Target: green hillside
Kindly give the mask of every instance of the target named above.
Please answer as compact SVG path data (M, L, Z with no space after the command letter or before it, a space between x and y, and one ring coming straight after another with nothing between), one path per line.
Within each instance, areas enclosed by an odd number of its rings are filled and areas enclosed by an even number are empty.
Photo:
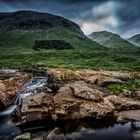
M93 32L93 33L89 35L89 38L93 40L94 41L95 41L100 44L108 48L111 48L124 51L124 50L127 51L132 50L132 51L137 49L138 48L134 45L130 43L126 40L122 38L118 35L107 31L103 31L99 32Z
M70 30L65 28L60 27L58 28L51 28L47 30L39 30L21 31L17 30L13 31L9 31L5 32L6 31L0 31L0 49L3 53L7 54L8 53L23 53L34 52L34 50L32 49L34 45L36 40L52 40L54 39L59 40L63 40L70 43L75 49L79 49L79 47L82 49L88 49L86 48L93 49L103 50L103 49L100 45L95 42L92 41L82 34Z
M140 48L140 34L136 34L138 35L135 35L132 37L127 40L135 45L139 46Z
M43 13L22 11L23 12L9 13L0 13L0 29L0 67L28 67L37 66L56 67L60 67L76 69L83 68L88 68L102 70L100 69L107 70L127 70L140 71L140 50L136 49L132 44L133 49L127 49L128 45L122 49L117 49L115 50L111 48L109 49L100 45L86 37L83 33L78 25L66 19L54 15L48 14ZM36 40L62 40L71 44L75 48L68 50L59 50L41 49L37 51L33 49Z

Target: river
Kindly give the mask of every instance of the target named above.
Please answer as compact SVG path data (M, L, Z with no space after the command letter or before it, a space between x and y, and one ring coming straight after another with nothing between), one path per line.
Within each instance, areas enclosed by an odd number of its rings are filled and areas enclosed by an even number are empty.
M83 140L140 140L140 122L131 122L123 124L113 124L108 122L102 123L101 122L95 123L94 121L90 120L91 121L65 122L67 123L53 124L52 126L48 127L49 126L46 122L45 126L44 124L40 124L40 126L28 128L26 128L26 132L30 132L36 139L37 140L52 139L50 140L56 139L61 140L78 140L76 139ZM0 140L13 140L14 137L20 134L25 132L25 129L18 128L15 124L11 119L11 115L12 111L16 108L16 106L20 104L22 99L30 95L35 93L42 88L47 85L47 77L35 77L29 81L24 85L22 89L19 93L13 105L5 110L0 112ZM59 133L54 134L57 136L52 137L52 135L48 137L48 133L52 132L53 134L54 130L58 132L59 130Z

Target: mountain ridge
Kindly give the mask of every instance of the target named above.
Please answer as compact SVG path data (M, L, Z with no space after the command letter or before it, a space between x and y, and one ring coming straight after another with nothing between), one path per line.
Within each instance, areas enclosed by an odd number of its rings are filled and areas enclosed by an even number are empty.
M50 28L62 26L69 29L75 31L73 30L80 32L78 33L83 33L80 28L80 26L73 22L63 17L56 15L55 15L48 13L43 13L35 11L21 10L23 11L9 12L0 12L0 30L12 31L13 30L29 30L48 29Z
M126 40L130 41L129 42L134 44L135 45L140 46L140 34L137 34L133 36Z
M0 13L0 49L4 52L20 52L21 50L25 51L25 52L29 50L30 52L34 51L32 49L35 44L36 39L37 40L61 40L71 44L75 49L90 47L93 49L97 48L102 50L102 46L95 42L91 40L85 35L84 34L80 28L80 26L73 22L69 20L59 16L48 13L42 13L35 11L24 11L9 12L4 13Z
M91 33L88 37L94 41L100 44L101 45L102 45L108 48L119 49L130 49L128 48L132 49L137 48L137 47L126 40L122 38L117 34L107 31L101 31L99 32L95 32Z

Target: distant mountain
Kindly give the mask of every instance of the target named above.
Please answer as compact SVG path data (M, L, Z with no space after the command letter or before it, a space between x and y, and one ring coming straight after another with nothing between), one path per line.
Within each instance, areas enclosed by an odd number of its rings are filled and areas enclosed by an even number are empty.
M82 32L79 26L73 22L69 20L59 16L54 15L47 13L41 13L34 11L16 11L18 12L4 13L0 13L0 30L6 30L10 31L15 30L34 30L49 29L55 27L64 27L71 30L77 31L81 33L83 33Z
M128 39L128 41L138 46L140 46L140 34L138 34Z
M100 32L94 32L88 36L88 37L94 41L95 41L101 45L102 45L108 48L121 49L129 49L136 48L136 46L127 41L119 36L119 35L106 31L102 31Z
M103 48L97 43L92 41L84 35L79 26L75 23L69 20L59 16L54 15L47 13L42 13L34 11L18 11L16 12L0 13L0 50L4 52L8 51L9 52L20 50L18 51L24 51L28 49L32 49L32 48L35 44L36 39L37 40L59 40L64 41L71 44L74 48L82 47L84 48L88 47L97 48Z

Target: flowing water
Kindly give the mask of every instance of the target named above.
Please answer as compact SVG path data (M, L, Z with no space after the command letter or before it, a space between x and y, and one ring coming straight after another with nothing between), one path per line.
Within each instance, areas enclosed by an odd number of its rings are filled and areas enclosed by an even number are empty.
M45 135L48 135L48 132L54 131L56 127L58 132L56 138L60 140L62 139L64 140L68 139L77 140L77 139L82 140L140 140L140 123L138 122L132 122L124 124L105 125L100 123L101 124L95 124L92 120L91 122L85 121L84 123L82 122L72 122L64 123L59 126L59 125L48 128L48 124L44 124L47 125L42 127L42 125L32 128L25 129L29 131L33 134L31 135L36 135L39 133L40 137L35 140L45 138ZM16 107L18 105L21 103L22 99L30 95L35 93L39 90L40 90L47 85L47 78L45 77L38 77L32 79L25 84L22 89L19 93L15 101L15 104L5 110L0 112L0 140L12 140L14 137L23 132L23 130L17 127L16 126L11 120L11 114ZM42 133L42 128L43 128L43 132ZM33 131L31 130L35 130L35 132ZM42 138L41 138L41 134L42 134Z
M21 130L15 126L15 125L11 120L11 114L16 107L20 104L22 99L30 95L35 93L39 90L40 90L45 86L47 85L47 77L36 77L38 78L34 78L30 80L24 85L22 89L19 93L15 101L14 105L13 105L5 110L1 112L0 113L0 140L9 140L11 139L18 134L22 133L21 132Z

